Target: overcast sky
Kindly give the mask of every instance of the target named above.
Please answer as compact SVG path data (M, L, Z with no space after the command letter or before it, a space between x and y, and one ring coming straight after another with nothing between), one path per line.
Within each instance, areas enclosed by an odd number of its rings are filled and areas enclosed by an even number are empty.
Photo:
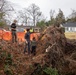
M9 1L16 4L21 6L21 7L25 8L29 6L30 6L30 4L34 3L39 7L40 7L41 12L45 15L45 18L46 16L49 20L49 13L51 9L56 11L57 14L58 12L59 7L64 13L64 14L66 17L71 14L72 10L72 9L76 10L76 0L7 0Z

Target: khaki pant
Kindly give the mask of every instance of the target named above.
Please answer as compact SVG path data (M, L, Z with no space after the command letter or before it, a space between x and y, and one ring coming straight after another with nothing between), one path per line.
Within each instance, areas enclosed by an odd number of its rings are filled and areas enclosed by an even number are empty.
M17 36L16 31L13 30L11 33L12 35L12 40L13 44L15 42L17 42Z

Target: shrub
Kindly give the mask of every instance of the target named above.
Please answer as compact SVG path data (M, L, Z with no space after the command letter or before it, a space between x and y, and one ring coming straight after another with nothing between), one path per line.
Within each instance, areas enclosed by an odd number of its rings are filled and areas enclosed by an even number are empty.
M5 64L12 65L12 57L10 53L9 52L6 58L5 63Z
M9 65L5 65L4 72L6 75L13 75L13 74L10 68L9 69Z
M5 22L1 21L0 23L0 27L4 27L5 26Z
M43 70L46 74L51 75L58 75L58 71L54 68L45 68L47 69Z

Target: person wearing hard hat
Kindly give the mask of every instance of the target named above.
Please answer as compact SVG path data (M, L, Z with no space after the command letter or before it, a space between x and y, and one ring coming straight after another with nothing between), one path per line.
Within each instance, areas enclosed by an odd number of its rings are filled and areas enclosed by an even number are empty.
M34 32L33 28L30 28L30 33L33 33Z

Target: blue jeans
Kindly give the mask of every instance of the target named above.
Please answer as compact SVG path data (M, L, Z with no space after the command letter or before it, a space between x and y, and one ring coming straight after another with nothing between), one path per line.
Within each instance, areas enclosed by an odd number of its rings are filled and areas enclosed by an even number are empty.
M24 50L24 54L26 51L26 47L28 50L28 54L30 54L30 41L28 41L28 42L25 46Z

